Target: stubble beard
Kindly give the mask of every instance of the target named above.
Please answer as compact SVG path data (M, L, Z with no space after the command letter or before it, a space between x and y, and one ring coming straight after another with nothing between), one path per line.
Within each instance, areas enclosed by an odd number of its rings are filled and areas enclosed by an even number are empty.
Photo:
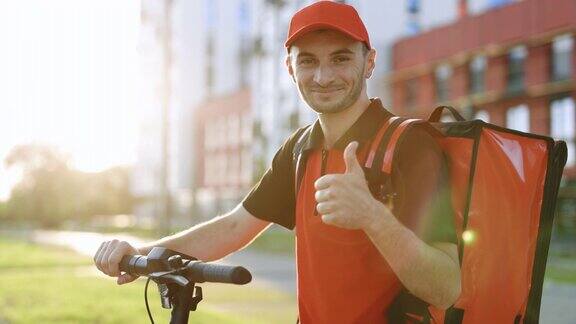
M320 114L331 114L341 112L345 110L351 106L357 101L360 96L362 92L362 88L364 83L363 76L364 66L360 71L360 72L357 76L353 87L344 97L339 100L335 102L329 103L325 103L319 102L314 98L309 90L302 90L307 88L301 84L300 91L302 98L307 104L311 109Z

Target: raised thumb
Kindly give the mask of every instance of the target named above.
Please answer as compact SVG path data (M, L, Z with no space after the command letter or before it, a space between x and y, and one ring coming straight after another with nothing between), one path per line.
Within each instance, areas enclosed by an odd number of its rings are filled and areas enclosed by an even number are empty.
M357 141L353 141L348 144L344 151L344 159L346 167L346 173L350 173L363 174L363 171L361 166L357 159L356 152L358 145Z

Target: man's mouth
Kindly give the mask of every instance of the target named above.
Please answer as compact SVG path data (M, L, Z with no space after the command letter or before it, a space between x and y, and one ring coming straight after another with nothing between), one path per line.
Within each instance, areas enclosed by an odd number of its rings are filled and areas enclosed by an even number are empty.
M314 92L322 94L327 94L339 91L345 89L343 88L328 88L326 89L311 89L311 92Z

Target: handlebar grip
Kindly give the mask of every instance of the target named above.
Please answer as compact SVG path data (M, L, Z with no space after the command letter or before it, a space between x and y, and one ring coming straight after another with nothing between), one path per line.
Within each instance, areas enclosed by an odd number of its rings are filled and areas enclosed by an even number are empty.
M146 268L148 268L147 263L147 257L140 255L126 255L122 257L119 266L119 270L125 272L129 274L138 276L142 275L146 275L151 272Z
M242 285L250 282L252 278L251 273L245 268L238 266L233 266L213 264L204 263L199 261L194 261L189 263L187 267L189 271L192 281L197 282L211 282L230 283Z
M211 282L230 283L242 285L248 283L252 280L252 275L248 270L242 267L207 263L194 260L189 262L185 265L186 271L185 277L194 282ZM127 255L122 257L119 266L120 271L137 276L146 276L152 273L169 270L171 268L162 262L154 262L155 259L148 260L148 256L136 255Z

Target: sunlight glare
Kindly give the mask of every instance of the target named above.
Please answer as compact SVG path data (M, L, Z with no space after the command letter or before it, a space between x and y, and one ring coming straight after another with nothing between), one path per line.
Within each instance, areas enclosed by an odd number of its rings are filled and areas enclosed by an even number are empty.
M97 1L79 0L27 0L5 2L0 13L0 36L4 40L0 45L4 57L0 62L0 68L3 72L0 76L0 125L2 132L0 139L0 168L4 167L3 160L13 146L35 142L50 144L71 155L73 166L84 171L97 171L119 164L131 164L135 161L137 133L137 121L136 98L138 63L138 41L140 18L140 2L104 0ZM11 182L5 170L0 170L0 199L5 198Z

